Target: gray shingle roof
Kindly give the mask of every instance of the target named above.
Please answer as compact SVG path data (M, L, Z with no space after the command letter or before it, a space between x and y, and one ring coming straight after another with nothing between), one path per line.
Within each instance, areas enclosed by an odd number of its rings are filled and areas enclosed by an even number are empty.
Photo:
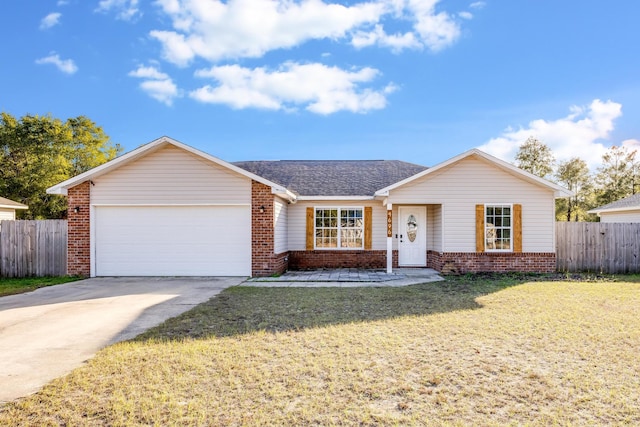
M601 206L594 209L591 211L597 211L610 210L632 208L636 207L640 208L640 194L634 194L634 195L615 201L606 205Z
M233 162L234 165L279 184L296 193L303 196L372 196L376 191L414 175L428 168L424 166L395 160L319 160L315 161L307 160L282 160L278 161L253 161Z

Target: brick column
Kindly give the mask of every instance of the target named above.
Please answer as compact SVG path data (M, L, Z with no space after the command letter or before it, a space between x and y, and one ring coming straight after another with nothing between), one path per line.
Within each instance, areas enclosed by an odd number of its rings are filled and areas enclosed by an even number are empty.
M274 220L274 197L269 186L252 180L251 220L252 224L252 276L257 277L269 276L273 274L280 274L287 270L288 253L278 254L274 254L274 241L275 237Z
M67 254L67 274L69 275L86 277L90 276L90 183L87 181L69 189L67 197L68 211L68 231Z

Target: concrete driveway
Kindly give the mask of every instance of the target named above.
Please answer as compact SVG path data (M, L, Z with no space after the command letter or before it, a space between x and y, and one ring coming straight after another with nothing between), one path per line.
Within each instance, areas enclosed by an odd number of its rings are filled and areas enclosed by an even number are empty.
M144 331L209 299L228 287L242 283L245 278L95 278L39 289L33 292L0 298L0 402L10 401L37 391L46 383L69 372L94 355L99 349L116 342L132 338Z

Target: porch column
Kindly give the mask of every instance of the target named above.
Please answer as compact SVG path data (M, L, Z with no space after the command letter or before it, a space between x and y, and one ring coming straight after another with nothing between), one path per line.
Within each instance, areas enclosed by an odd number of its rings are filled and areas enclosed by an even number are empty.
M393 256L393 251L392 246L393 248L392 231L392 204L388 202L387 207L387 257L386 255L387 266L386 270L388 274L392 274Z

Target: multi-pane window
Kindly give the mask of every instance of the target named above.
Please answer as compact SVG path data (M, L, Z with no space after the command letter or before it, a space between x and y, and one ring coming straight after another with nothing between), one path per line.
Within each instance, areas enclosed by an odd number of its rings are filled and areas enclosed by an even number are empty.
M485 246L487 250L508 251L512 250L512 205L485 205Z
M325 249L330 248L335 249L339 248L350 249L362 249L364 242L364 233L363 208L315 208L315 248L320 249Z

